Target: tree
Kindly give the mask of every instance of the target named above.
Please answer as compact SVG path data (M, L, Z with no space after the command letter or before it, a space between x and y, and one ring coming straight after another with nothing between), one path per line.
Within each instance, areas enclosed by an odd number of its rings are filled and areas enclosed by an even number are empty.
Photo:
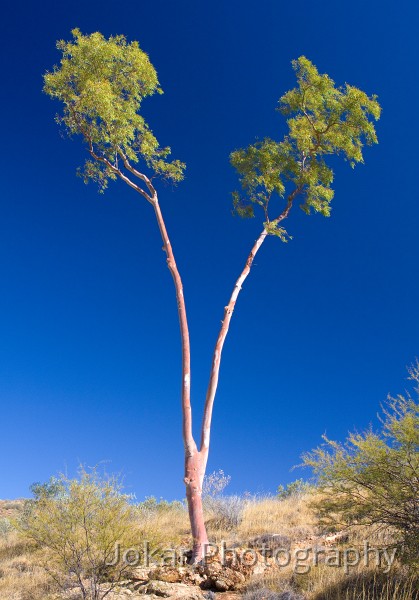
M368 97L363 91L351 86L337 87L327 75L321 75L310 61L302 57L292 63L297 75L297 87L280 98L279 110L288 118L289 134L280 142L267 139L232 153L231 162L239 174L244 194L233 193L235 213L244 217L254 217L256 205L260 205L263 222L261 233L252 247L225 309L221 328L215 346L204 410L199 448L192 434L192 412L190 398L190 346L186 309L182 282L159 203L155 179L162 178L177 183L182 179L185 165L177 160L169 161L170 148L161 147L139 111L143 98L161 91L155 70L137 42L128 43L123 35L106 39L99 33L85 35L76 29L70 42L60 41L57 45L62 54L61 64L45 75L45 92L63 103L63 112L57 119L69 133L81 135L90 156L81 173L85 181L94 180L102 193L111 180L120 179L143 197L153 208L161 234L168 267L174 280L180 325L182 349L182 391L183 437L185 453L185 485L194 544L193 561L200 561L207 539L203 517L201 491L208 457L213 406L218 383L221 355L237 299L243 284L250 272L254 258L267 236L276 236L285 242L289 236L282 226L298 196L305 212L316 211L328 217L333 193L331 186L334 174L325 161L328 156L342 154L352 165L363 160L363 143L372 144L378 142L371 118L378 119L381 111L376 96Z
M395 398L389 397L381 419L383 429L375 434L371 429L362 433L351 433L344 444L329 440L324 436L325 444L304 456L305 465L311 467L317 476L321 495L315 504L323 524L344 527L367 525L379 529L387 529L392 533L399 548L401 557L407 561L418 562L419 550L419 403L414 401L411 396L399 395ZM419 383L419 361L409 371L411 379ZM419 399L419 386L414 389Z
M31 487L35 498L26 502L21 520L17 522L17 527L26 537L35 542L42 552L42 565L61 589L68 589L68 585L78 587L84 600L101 600L107 596L124 576L130 565L128 561L114 561L115 546L118 542L125 548L136 547L141 534L134 508L129 502L129 497L122 493L120 484L114 477L100 477L97 471L87 472L81 469L79 478L69 479L63 475L45 484L35 484Z

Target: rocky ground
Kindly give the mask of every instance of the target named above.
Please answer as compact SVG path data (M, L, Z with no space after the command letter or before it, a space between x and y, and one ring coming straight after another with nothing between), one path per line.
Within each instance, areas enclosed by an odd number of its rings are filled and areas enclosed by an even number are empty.
M176 567L170 566L163 566L152 568L139 567L132 569L126 579L120 581L109 596L113 600L121 600L146 596L148 600L160 600L164 598L172 600L214 600L219 596L220 600L235 600L242 597L252 582L262 581L267 575L273 577L280 570L275 562L274 555L278 549L291 550L294 545L291 539L280 534L266 534L249 541L246 547L238 546L231 551L226 552L224 560L221 562L218 556L208 557L205 565ZM306 544L320 548L332 547L337 543L345 542L345 534L339 533L334 535L312 536L302 541ZM304 600L304 596L286 589L282 594L276 594L276 600ZM263 594L258 593L259 600L264 600Z
M362 563L347 574L340 568L328 568L324 562L324 556L319 557L318 565L309 572L296 575L292 564L285 568L277 562L277 551L293 555L297 549L333 550L361 544L368 532L362 532L363 538L341 532L330 534L323 533L309 511L307 498L301 497L280 501L270 498L247 503L238 527L226 530L225 525L219 520L224 529L217 529L208 521L210 537L217 545L219 553L207 558L206 564L193 567L186 564L179 566L131 566L124 570L123 579L114 584L102 583L103 592L112 588L104 600L240 600L348 600L419 600L419 579L397 568L388 576L380 570L365 569ZM73 577L64 591L51 584L51 579L39 563L39 555L26 545L11 525L23 506L23 501L0 501L0 580L0 600L81 600L80 592ZM177 507L167 506L162 510L158 508L151 513L152 525L159 530L178 534L175 546L185 548L190 546L187 515ZM220 540L229 540L223 557ZM83 582L88 588L91 582L87 580Z

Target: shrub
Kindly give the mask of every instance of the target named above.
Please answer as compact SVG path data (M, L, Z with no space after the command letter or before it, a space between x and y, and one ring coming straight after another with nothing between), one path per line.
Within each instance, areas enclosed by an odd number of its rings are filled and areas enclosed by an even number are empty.
M178 500L168 501L162 498L161 497L158 501L154 496L146 497L144 501L140 502L136 505L139 512L146 515L159 513L171 511L185 511L186 507L185 503Z
M386 529L394 534L395 542L399 548L399 558L412 563L418 563L419 538L419 405L410 396L399 395L395 398L389 397L381 419L382 429L378 434L370 430L360 434L351 434L344 444L325 439L325 444L304 456L304 463L314 469L323 497L315 504L323 524L337 524L341 526L368 525L380 530ZM419 383L419 362L409 370L411 379ZM419 387L414 390L419 397Z
M101 600L122 578L129 565L122 561L114 561L116 543L121 544L122 549L139 545L141 534L138 525L133 516L133 507L129 504L130 497L121 492L121 486L114 477L100 477L95 469L89 473L81 468L78 478L69 479L63 475L50 480L47 484L35 484L32 488L35 498L27 502L24 512L18 524L20 531L37 544L42 551L42 566L63 590L73 586L79 589L84 600ZM118 563L110 566L114 562Z
M211 521L215 524L219 524L217 528L228 530L234 529L239 526L242 520L245 507L247 503L247 500L237 495L231 495L233 496L204 497L203 501L204 509L212 515Z
M202 488L202 492L203 498L213 497L217 497L221 495L225 489L229 484L231 480L231 476L225 474L221 468L219 471L215 471L210 474L204 476Z
M311 492L314 487L302 479L298 479L290 483L285 487L283 485L279 485L277 489L277 497L281 500L286 499L292 497L300 497Z
M9 511L18 512L21 510L22 506L22 500L2 500L4 501L0 501L0 511Z
M243 517L243 512L247 503L247 499L237 495L223 495L223 492L230 482L232 476L226 475L222 469L215 471L208 475L205 475L202 488L202 493L203 505L205 512L211 514L211 518L207 523L216 529L229 530L235 529L240 523Z

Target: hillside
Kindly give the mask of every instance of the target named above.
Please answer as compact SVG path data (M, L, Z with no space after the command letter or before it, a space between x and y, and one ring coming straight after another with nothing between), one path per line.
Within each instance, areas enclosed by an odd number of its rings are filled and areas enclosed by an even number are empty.
M113 600L132 599L147 596L148 600L164 597L188 600L220 599L229 600L243 596L247 600L419 600L419 580L395 561L390 565L382 552L378 569L372 560L367 568L362 558L355 566L352 552L358 550L362 556L363 540L368 539L370 545L383 548L388 541L365 530L350 533L325 531L320 528L310 505L312 497L306 493L280 499L276 497L250 498L227 496L209 499L207 503L206 520L210 540L220 551L224 540L228 549L223 563L219 557L211 558L206 568L162 566L157 557L157 564L145 567L141 562L126 572L117 587L105 597ZM0 523L4 524L0 532L0 600L76 600L83 597L69 579L62 591L47 574L44 554L35 544L8 524L22 514L23 500L8 501L3 499L0 503ZM159 540L160 549L191 546L187 511L181 502L171 503L150 498L135 507L135 519L148 539ZM291 562L284 567L288 555ZM338 555L338 564L332 559Z

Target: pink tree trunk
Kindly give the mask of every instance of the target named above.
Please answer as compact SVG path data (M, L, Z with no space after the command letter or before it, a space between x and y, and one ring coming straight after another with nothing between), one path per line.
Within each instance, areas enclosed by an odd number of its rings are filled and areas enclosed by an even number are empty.
M218 383L222 352L237 299L244 283L250 272L255 257L268 234L265 227L255 242L248 256L244 267L234 286L229 302L224 311L224 316L213 354L212 365L206 398L201 430L201 442L199 451L192 435L192 415L190 399L190 344L182 282L177 268L172 249L155 193L154 207L167 257L167 264L173 278L176 290L182 345L182 373L183 377L182 396L183 428L183 437L185 452L185 473L184 480L186 487L186 495L193 539L193 549L192 560L194 564L201 562L205 557L208 540L205 524L202 501L202 488L208 457L213 406ZM301 191L297 189L288 198L286 207L276 220L277 223L283 220L288 216L295 196Z
M171 273L175 287L180 327L182 354L182 423L185 458L185 471L184 480L186 488L186 495L193 539L193 547L192 562L196 564L202 561L205 556L208 540L204 519L202 500L202 488L208 457L213 406L218 383L222 351L236 303L243 284L249 274L255 257L268 234L267 230L264 228L250 251L243 269L234 286L229 302L224 311L224 316L213 354L212 365L202 421L200 450L195 443L192 431L190 343L186 309L182 282L160 207L156 190L148 177L134 168L120 149L119 154L126 169L145 185L147 190L132 180L119 168L94 152L91 140L87 137L89 144L89 150L93 158L103 163L127 184L138 192L153 206L163 242L163 249L166 253L167 265ZM286 218L292 206L294 198L302 190L296 189L288 198L286 207L276 220L277 223Z

